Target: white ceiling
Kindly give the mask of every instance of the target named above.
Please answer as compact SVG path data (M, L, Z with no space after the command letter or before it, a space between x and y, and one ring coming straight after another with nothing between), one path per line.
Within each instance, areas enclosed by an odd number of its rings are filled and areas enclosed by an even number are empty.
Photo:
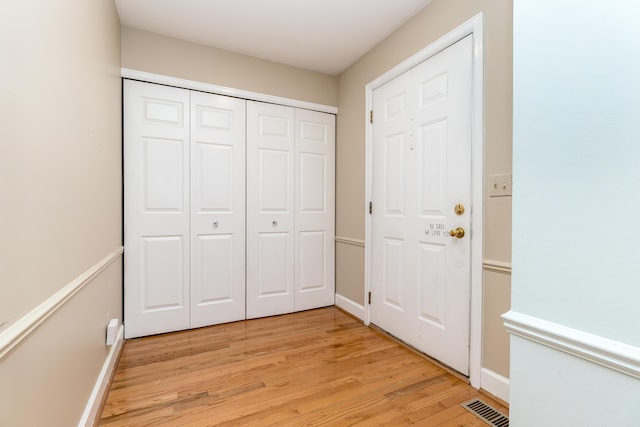
M333 75L337 75L385 38L428 4L432 0L115 0L122 24L260 58Z

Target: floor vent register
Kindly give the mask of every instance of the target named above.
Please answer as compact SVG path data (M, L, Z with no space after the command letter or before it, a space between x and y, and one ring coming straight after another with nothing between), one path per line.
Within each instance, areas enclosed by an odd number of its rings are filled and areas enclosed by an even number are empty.
M509 418L484 402L478 399L474 399L460 405L490 425L496 427L509 427Z

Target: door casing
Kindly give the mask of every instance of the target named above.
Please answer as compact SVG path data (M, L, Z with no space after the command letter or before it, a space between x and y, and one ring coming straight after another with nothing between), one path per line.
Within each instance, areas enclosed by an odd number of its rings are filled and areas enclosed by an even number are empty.
M471 227L473 234L471 245L471 277L469 379L473 387L480 388L482 331L482 283L483 235L484 157L484 102L483 79L483 15L480 13L432 43L428 46L366 85L365 89L366 153L366 177L365 186L366 202L364 207L365 223L365 273L364 301L368 301L368 294L371 288L371 249L370 245L372 233L369 211L369 202L372 198L373 166L372 152L373 136L370 115L373 105L373 93L376 89L469 35L473 35L472 108L471 186L472 209L471 216ZM365 324L370 325L370 306L365 304Z

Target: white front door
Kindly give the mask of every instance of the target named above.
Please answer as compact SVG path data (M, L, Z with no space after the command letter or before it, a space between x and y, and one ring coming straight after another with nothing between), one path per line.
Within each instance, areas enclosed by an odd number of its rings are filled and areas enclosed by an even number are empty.
M124 191L125 279L124 296L125 334L127 338L185 329L190 327L189 304L189 128L189 91L145 83L126 80L124 84Z
M334 232L335 199L334 195L335 179L335 116L325 113L296 109L295 114L295 257L295 311L299 311L326 306L333 305L335 297L334 272Z
M471 231L471 125L472 37L468 36L379 88L373 92L373 158L371 237L371 322L414 347L464 374L469 373L469 348ZM464 236L450 236L450 230L464 229Z
M191 96L191 250L191 328L245 319L245 106L246 102L240 99L192 91Z
M247 318L253 318L293 312L294 308L294 153L294 108L257 102L247 101L247 280L246 284L247 298Z

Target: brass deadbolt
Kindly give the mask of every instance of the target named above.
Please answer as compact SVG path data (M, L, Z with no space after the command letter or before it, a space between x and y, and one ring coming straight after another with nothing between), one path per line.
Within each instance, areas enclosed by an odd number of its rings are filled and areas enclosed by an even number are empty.
M459 216L464 214L465 210L465 208L463 204L457 204L454 208L454 212Z

